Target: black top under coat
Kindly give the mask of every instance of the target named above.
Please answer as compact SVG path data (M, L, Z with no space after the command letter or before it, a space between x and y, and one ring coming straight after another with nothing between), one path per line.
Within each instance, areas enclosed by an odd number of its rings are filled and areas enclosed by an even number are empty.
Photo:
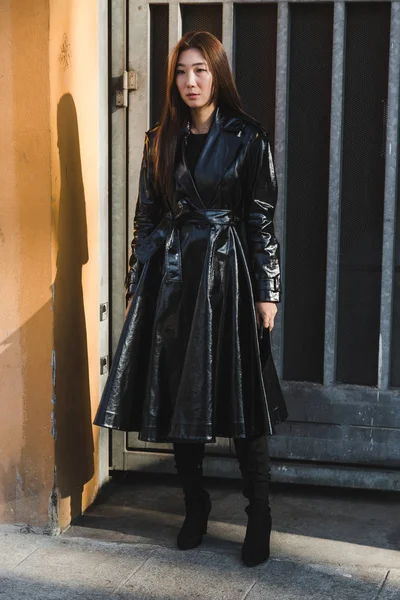
M190 171L194 180L194 174L197 163L203 148L206 142L208 133L202 134L196 134L190 133L187 139L186 153L186 157L187 165Z

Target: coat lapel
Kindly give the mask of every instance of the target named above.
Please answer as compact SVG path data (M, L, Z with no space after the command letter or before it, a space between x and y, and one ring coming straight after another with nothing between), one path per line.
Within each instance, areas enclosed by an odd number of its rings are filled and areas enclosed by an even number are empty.
M177 181L184 189L192 201L201 208L210 207L222 180L225 174L235 158L242 143L241 135L242 123L238 118L225 119L219 108L217 108L214 117L206 142L196 165L194 181L186 163L186 139L190 131L188 123L182 141L182 159L177 168L175 174Z
M194 182L189 169L187 166L185 155L185 140L182 140L182 146L181 153L182 159L178 165L175 173L175 177L178 188L181 187L185 192L191 201L193 205L197 208L205 208L205 207Z

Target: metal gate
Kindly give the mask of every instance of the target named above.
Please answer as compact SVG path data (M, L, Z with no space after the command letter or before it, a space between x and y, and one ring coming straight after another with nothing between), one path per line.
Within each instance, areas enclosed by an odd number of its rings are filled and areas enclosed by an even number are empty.
M273 480L400 490L400 207L398 179L398 131L400 63L400 3L388 1L284 1L204 3L194 0L182 3L141 0L112 0L110 5L111 107L111 302L112 328L111 355L115 349L124 314L123 285L131 236L144 131L158 119L164 99L164 80L168 52L186 30L208 29L224 42L246 110L264 124L271 135L280 195L274 224L282 248L283 296L272 338L274 355L288 405L290 420L278 426L278 433L270 439ZM161 471L174 470L170 445L140 443L135 434L112 432L112 469ZM229 439L207 446L206 473L230 477L239 475ZM124 75L124 71L136 71L137 81ZM115 107L117 89L119 101L128 105L124 108Z

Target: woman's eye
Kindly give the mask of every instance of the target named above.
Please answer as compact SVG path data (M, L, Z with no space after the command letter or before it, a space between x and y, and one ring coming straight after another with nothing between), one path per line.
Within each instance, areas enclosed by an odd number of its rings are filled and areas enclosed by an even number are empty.
M184 73L185 72L181 70L177 70L176 73L176 75L179 75Z

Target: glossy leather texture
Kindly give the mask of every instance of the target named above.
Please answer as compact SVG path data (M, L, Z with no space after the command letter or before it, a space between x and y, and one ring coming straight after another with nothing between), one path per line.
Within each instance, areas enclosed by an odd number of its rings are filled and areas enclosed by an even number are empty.
M281 301L279 245L274 233L273 219L277 198L277 186L270 145L265 131L249 117L226 115L218 108L193 176L186 166L185 149L189 126L182 132L181 153L175 173L176 189L173 200L169 201L154 193L151 151L155 128L146 133L135 218L129 271L126 280L127 298L133 297L95 420L97 425L129 431L138 431L140 440L155 441L191 440L212 442L217 436L239 438L275 432L275 425L287 418L287 410L271 354L269 330L256 327L255 301Z

